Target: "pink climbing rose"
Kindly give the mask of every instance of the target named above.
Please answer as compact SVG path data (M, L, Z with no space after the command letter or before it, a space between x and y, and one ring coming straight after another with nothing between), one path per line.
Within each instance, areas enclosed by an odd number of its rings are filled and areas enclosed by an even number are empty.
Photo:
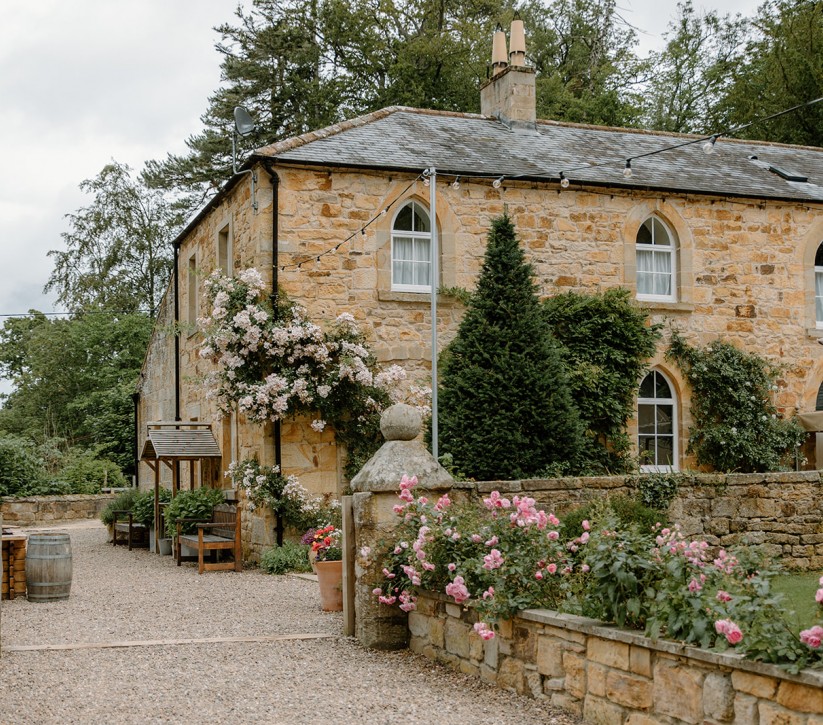
M458 575L450 584L446 585L445 589L446 595L453 597L456 603L461 603L469 598L469 592L466 586L463 577Z
M489 640L494 638L495 634L493 630L489 627L487 623L483 622L476 622L473 627L475 632L484 640Z
M501 552L497 549L492 549L490 553L484 557L483 569L492 570L499 568L504 562Z

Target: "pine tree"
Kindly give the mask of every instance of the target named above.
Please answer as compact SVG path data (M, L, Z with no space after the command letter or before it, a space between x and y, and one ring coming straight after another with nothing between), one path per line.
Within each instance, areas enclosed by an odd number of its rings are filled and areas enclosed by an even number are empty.
M535 477L549 471L558 473L573 470L581 446L582 432L578 414L572 400L558 345L553 339L542 313L531 266L526 263L511 220L505 215L494 220L489 234L486 255L478 283L456 337L444 353L440 388L439 423L441 449L453 456L456 468L471 477L483 480Z

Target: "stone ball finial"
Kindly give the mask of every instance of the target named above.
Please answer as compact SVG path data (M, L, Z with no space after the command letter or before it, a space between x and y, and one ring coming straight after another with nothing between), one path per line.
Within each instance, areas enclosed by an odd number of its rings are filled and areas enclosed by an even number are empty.
M422 427L422 420L420 412L412 406L402 403L398 403L389 407L382 413L380 423L381 432L387 441L398 440L406 441L415 439L420 434Z

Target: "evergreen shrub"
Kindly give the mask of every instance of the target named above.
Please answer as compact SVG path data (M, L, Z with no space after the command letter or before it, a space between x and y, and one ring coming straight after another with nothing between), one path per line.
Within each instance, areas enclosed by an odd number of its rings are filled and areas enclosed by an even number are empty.
M456 337L443 353L440 383L439 429L441 450L452 455L455 466L469 477L484 480L534 477L552 466L566 470L580 457L582 431L578 414L573 402L559 347L548 329L536 291L532 267L526 263L510 218L506 215L492 221L485 258L476 290L470 299Z

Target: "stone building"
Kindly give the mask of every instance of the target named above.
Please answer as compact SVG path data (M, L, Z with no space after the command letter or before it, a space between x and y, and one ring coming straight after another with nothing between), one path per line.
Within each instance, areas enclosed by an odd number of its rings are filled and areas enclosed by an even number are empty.
M256 452L264 463L273 461L273 431L232 417L218 422L197 378L207 371L196 353L201 337L193 327L204 303L201 282L215 268L231 273L254 265L322 324L347 311L356 317L381 362L403 364L412 378L427 382L431 361L430 304L432 225L439 241L437 288L474 288L491 219L508 210L544 297L568 290L593 291L626 286L655 321L671 320L691 342L706 343L720 336L787 366L776 404L786 412L815 410L823 374L823 212L823 149L542 121L535 118L535 75L514 48L510 66L498 52L495 75L481 88L481 115L393 107L258 149L175 240L176 266L147 354L139 394L140 446L149 420L211 420L226 464ZM638 395L643 428L636 440L664 466L683 467L689 420L689 392L677 370L663 360L664 340ZM344 483L332 432L317 433L300 420L282 422L282 466L315 492L340 492ZM437 322L440 348L453 337L463 309L456 297L440 294ZM434 168L435 195L421 172ZM175 318L183 332L173 336Z

